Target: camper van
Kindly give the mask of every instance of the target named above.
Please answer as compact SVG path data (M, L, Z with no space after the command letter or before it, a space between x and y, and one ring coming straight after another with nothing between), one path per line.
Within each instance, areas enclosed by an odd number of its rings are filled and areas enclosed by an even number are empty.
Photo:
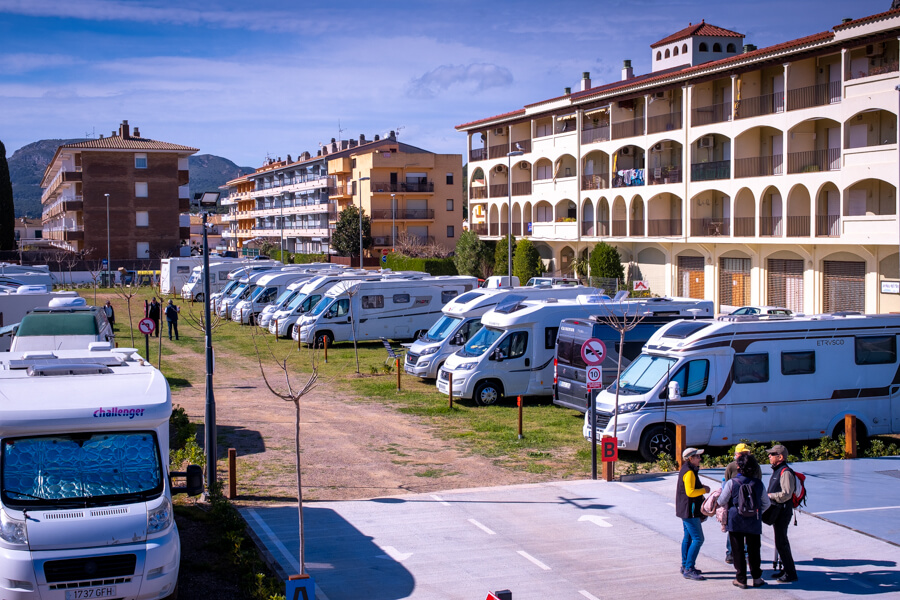
M214 261L211 256L209 269L211 274L210 283L210 294L212 298L227 285L229 281L235 278L240 279L240 277L249 273L271 270L282 266L280 262L272 261L224 260L216 257ZM180 289L182 298L189 301L204 302L204 287L203 272L204 268L202 263L193 268L188 279L184 282ZM233 278L228 276L234 274Z
M338 277L346 277L355 275L376 276L370 271L355 269L340 268L332 270L320 270L311 277L289 284L275 302L263 308L257 317L257 325L271 333L276 334L274 322L279 317L283 319L290 316L290 312L305 301L305 297L298 299L304 287L313 279L325 276ZM278 335L289 336L292 326L296 319L292 319L286 329L279 327L284 333ZM307 303L304 312L308 312L312 307Z
M167 382L158 370L138 357L133 348L112 350L64 350L40 353L0 353L0 498L0 542L4 552L0 567L0 598L11 599L172 598L176 594L181 550L177 528L173 517L172 494L185 490L193 496L202 492L202 470L190 466L186 488L173 488L169 479L169 419L173 407Z
M287 288L291 284L306 281L316 276L316 272L283 271L278 270L267 273L257 281L256 287L247 298L236 303L231 313L231 320L243 324L255 324L257 316L264 308L272 304Z
M858 436L900 433L900 366L897 355L897 337L900 332L900 316L837 313L813 316L726 316L711 320L679 320L664 326L651 337L643 351L611 386L597 395L596 433L617 437L619 449L639 451L645 460L655 460L660 452L674 452L673 426L685 425L687 446L728 446L743 440L768 442L817 439L842 433L845 414L856 415ZM591 432L587 413L583 433L590 440ZM618 424L613 426L618 389Z
M601 366L604 386L615 381L620 357L622 369L626 368L640 353L644 345L657 330L671 321L686 318L712 319L715 315L713 302L688 298L647 298L601 303L597 312L588 318L577 318L565 319L561 322L557 339L555 360L556 368L554 391L554 404L587 412L586 366L582 356L582 346L590 339L599 339L605 344L606 352ZM620 332L609 323L613 319L621 325L634 326L625 332L624 347L620 348L621 339Z
M560 299L574 299L581 295L591 294L592 289L580 286L541 286L543 287L490 289L480 288L458 296L444 305L441 318L422 336L412 344L405 356L405 372L426 379L435 379L446 358L461 348L482 327L481 316L495 307L506 298L514 294L529 299L537 299L549 297Z
M52 291L54 283L53 277L48 265L22 265L0 262L0 281L1 281L17 286L25 285L32 286L43 286L47 292Z
M466 276L440 276L409 279L399 277L368 281L342 281L335 284L309 315L303 317L295 326L298 341L308 344L321 344L354 340L391 339L414 339L429 329L440 316L442 307L453 298L477 287L477 278Z
M19 323L27 313L37 308L46 308L55 299L73 299L78 298L78 294L72 291L58 292L47 292L44 285L32 285L0 290L0 352L8 351L15 325Z
M51 300L48 307L35 309L24 316L16 329L10 347L10 351L73 349L87 348L93 343L105 343L110 348L114 342L114 333L104 310L100 307L86 305L85 299L80 297L65 297Z
M231 313L234 307L239 302L248 298L255 291L257 283L261 278L270 274L272 270L266 270L262 271L249 272L241 278L238 286L228 295L217 300L216 305L216 311L217 315L227 319L231 317Z

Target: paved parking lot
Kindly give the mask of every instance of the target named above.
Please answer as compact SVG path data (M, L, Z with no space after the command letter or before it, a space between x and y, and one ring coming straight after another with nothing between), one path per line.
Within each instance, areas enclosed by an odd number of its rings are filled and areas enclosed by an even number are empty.
M364 599L483 599L489 590L510 589L515 600L556 598L565 599L630 598L643 599L664 589L674 596L716 599L737 592L730 584L735 572L723 562L725 536L712 518L704 524L706 540L698 565L710 579L705 582L686 581L679 576L681 523L674 515L675 474L617 483L587 480L465 490L348 502L310 503L305 510L307 570L316 578L318 600ZM795 466L809 476L809 514L801 514L790 534L801 580L794 584L772 584L753 593L769 598L817 599L851 595L900 596L900 541L897 534L900 523L900 478L890 472L900 471L900 458L808 463ZM246 520L284 574L298 571L297 511L293 507L243 509ZM763 564L768 568L774 549L770 527L763 537ZM721 477L721 470L705 472L713 486Z

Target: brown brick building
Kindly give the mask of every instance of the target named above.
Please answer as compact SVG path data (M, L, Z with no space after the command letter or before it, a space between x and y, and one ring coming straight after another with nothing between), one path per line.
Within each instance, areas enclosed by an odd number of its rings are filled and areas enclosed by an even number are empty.
M181 242L190 238L189 226L180 227L179 214L189 210L189 190L188 157L199 149L142 138L136 126L132 132L127 121L122 121L118 131L109 137L60 146L46 170L41 185L44 189L42 200L43 235L56 247L77 252L90 251L97 258L106 257L108 241L112 260L150 258L162 253L177 254ZM107 230L107 194L110 226Z

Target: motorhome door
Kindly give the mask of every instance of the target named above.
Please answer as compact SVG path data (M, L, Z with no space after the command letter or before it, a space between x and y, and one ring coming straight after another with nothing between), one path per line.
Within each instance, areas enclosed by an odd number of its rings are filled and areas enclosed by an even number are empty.
M678 382L681 395L680 399L669 401L668 412L677 423L685 425L688 438L687 442L692 445L708 444L713 429L724 425L724 415L715 404L715 361L705 358L698 358L687 362L680 367L668 381ZM665 386L662 394L664 402L668 386Z
M530 343L528 331L512 331L498 343L492 354L492 359L497 361L497 370L503 373L502 379L504 384L504 396L511 397L527 394L531 374Z
M352 339L352 319L350 313L350 301L346 298L338 300L324 313L320 329L329 329L333 332L335 340L348 340Z

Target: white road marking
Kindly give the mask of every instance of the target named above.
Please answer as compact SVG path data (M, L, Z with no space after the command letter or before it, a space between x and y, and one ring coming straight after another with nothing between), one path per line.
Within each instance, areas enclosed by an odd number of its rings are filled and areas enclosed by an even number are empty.
M295 573L300 573L300 566L298 560L290 553L286 547L278 538L272 530L253 509L248 509L248 512L253 519L260 527L273 544L281 553Z
M639 489L628 485L622 482L616 482L618 485L623 487L634 492L640 492L640 490Z
M667 503L667 505L673 508L676 508L676 505L673 503Z
M489 535L495 535L495 532L490 529L474 519L468 519L468 521Z
M835 514L840 513L863 512L868 511L887 510L900 509L900 506L884 506L882 507L874 507L866 508L850 509L827 511L816 512L811 514L818 515Z
M587 590L580 590L579 593L581 595L589 600L600 600L600 599L586 591Z
M524 551L517 551L517 553L544 570L551 570L551 568L537 559L530 555Z
M409 558L414 553L402 553L392 546L385 546L381 548L385 551L386 556L382 555L377 557L378 558L386 559L390 558L398 562L401 562Z
M612 527L613 525L605 521L610 517L604 517L592 515L583 515L577 520L580 522L584 521L591 522L601 527Z
M447 502L443 500L440 496L436 495L432 495L430 496L444 506L450 506L450 503Z

